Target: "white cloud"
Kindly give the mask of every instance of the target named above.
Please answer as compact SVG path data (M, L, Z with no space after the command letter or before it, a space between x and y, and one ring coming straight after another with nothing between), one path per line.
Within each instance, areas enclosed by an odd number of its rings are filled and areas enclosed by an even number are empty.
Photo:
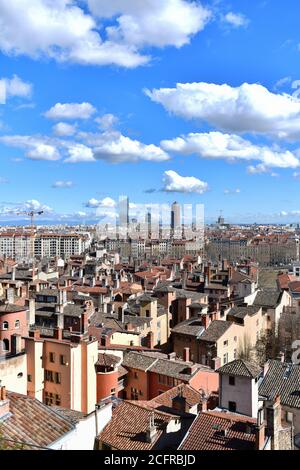
M87 102L81 103L57 103L44 114L46 118L53 119L89 119L96 111L95 107L91 105L91 104Z
M24 208L29 210L30 212L31 210L38 211L43 211L46 213L54 211L48 206L38 201L39 200L31 199L33 200L29 200L24 203Z
M104 114L103 116L99 117L96 118L95 121L99 126L100 129L106 130L111 128L118 123L118 117L112 114L108 113L109 114Z
M197 193L202 194L208 190L208 184L194 177L185 177L181 176L174 171L170 170L164 172L164 176L163 180L164 186L163 190L167 192Z
M61 122L60 122L53 126L53 131L57 136L64 137L71 136L75 134L76 132L76 125L72 125L67 123Z
M94 198L91 198L85 205L86 207L93 208L97 208L101 207L106 208L114 208L116 207L116 203L112 198L108 197L105 198L101 200L98 200Z
M237 189L226 189L224 190L224 194L228 195L233 194L237 194L241 193L241 191L238 187Z
M286 85L291 84L292 80L292 78L290 77L283 77L276 82L274 86L274 89L277 90L285 86Z
M69 188L73 186L73 182L71 181L55 181L57 182L53 183L52 187L55 188Z
M224 134L220 132L210 132L208 133L191 133L186 136L179 137L172 140L165 140L161 142L161 147L167 151L171 151L186 154L197 154L202 157L213 159L225 159L233 161L237 159L246 160L257 160L261 162L263 167L294 168L299 167L299 160L291 151L283 151L279 149L273 149L266 146L261 146L255 145L239 136L231 134Z
M114 163L120 163L129 161L134 162L142 160L151 161L164 161L169 160L168 154L158 146L152 144L148 145L144 144L139 141L131 139L116 131L107 131L100 134L81 134L87 144L93 148L93 154L95 159L103 160Z
M35 136L31 136L14 135L10 136L1 136L0 141L6 145L13 147L24 149L26 150L26 156L31 159L36 160L42 160L55 161L60 159L60 155L59 151L54 143L49 139L45 137Z
M32 95L32 84L24 81L16 75L12 75L14 76L10 79L6 78L0 78L0 103L5 105L6 100L11 97L15 97L28 98Z
M234 27L243 27L247 26L249 22L248 18L245 17L245 15L239 13L229 12L223 17L223 21L229 24Z
M12 55L26 55L35 59L45 56L52 58L60 62L72 62L81 64L102 65L108 65L113 64L125 67L134 67L144 64L149 61L149 57L142 54L140 49L146 46L162 47L169 45L179 47L189 42L191 36L202 30L209 19L209 11L198 3L185 0L138 0L110 0L109 2L88 0L90 11L86 11L84 3L69 0L12 0L0 0L0 49L3 53ZM111 26L104 28L101 18L109 20ZM99 22L96 17L100 18Z
M91 162L94 162L95 160L92 149L83 144L79 143L69 143L71 144L66 144L68 151L68 158L65 159L65 162L68 163Z
M110 18L117 15L117 25L106 28L109 37L113 42L122 43L137 47L150 46L163 47L172 45L173 46L180 47L190 42L191 36L203 30L211 15L210 11L202 6L199 2L182 0L143 0L111 0L108 2L100 2L97 0L87 0L91 10L96 16L103 18Z
M27 156L31 159L36 160L44 160L55 161L60 159L60 155L58 151L54 146L47 144L42 143L37 145L36 146L36 147L31 150L27 152Z
M227 131L240 133L247 132L260 133L275 136L280 138L295 139L300 138L300 100L293 95L272 93L262 85L245 83L235 88L226 84L220 85L203 82L199 83L188 83L184 84L178 83L175 88L164 88L144 91L155 102L162 104L168 111L183 118L200 120Z

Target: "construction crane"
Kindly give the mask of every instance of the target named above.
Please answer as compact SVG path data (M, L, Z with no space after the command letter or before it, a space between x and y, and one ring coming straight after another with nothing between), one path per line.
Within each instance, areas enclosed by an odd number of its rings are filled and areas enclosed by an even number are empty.
M30 217L31 225L30 224L31 236L32 240L31 245L31 253L33 265L33 276L35 273L34 252L34 224L35 216L43 214L44 212L43 210L37 211L32 210L30 211L22 211L17 213L17 215L28 215L26 216Z
M44 213L44 211L43 210L39 211L35 211L34 210L30 211L26 211L18 212L17 215L26 215L30 217L31 223L31 228L33 231L34 225L34 220L36 215L40 215Z

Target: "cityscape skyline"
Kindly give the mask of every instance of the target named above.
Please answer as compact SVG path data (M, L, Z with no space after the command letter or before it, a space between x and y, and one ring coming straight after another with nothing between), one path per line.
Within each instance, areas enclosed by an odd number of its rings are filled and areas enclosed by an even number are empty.
M175 2L179 17L184 14L185 21L183 25L167 19L171 1L156 12L164 23L168 38L157 35L148 6L142 7L139 19L129 10L121 11L114 1L110 9L101 11L93 2L54 2L52 6L41 0L37 0L42 12L61 15L62 21L56 28L63 28L64 20L71 19L76 11L82 21L102 21L102 29L97 30L97 40L83 58L75 47L76 39L70 29L66 31L67 40L52 34L51 22L36 30L35 38L25 49L21 39L31 25L30 9L11 12L6 23L14 28L19 15L23 15L19 38L13 39L0 34L1 65L0 84L0 150L2 158L0 177L0 223L16 222L16 213L23 210L40 209L45 210L41 221L89 223L96 220L95 212L107 214L121 192L137 203L200 203L205 205L208 223L217 219L221 208L230 223L290 223L300 221L300 209L297 198L299 190L299 149L297 144L300 107L298 83L297 12L300 7L292 0L283 5L257 1L247 5L240 0L229 6L225 1L191 2L180 0ZM139 30L139 39L131 37L125 26L114 37L114 52L104 58L98 40L111 32L127 13L133 21L142 21L145 31ZM88 29L83 33L83 42L87 40L92 31Z

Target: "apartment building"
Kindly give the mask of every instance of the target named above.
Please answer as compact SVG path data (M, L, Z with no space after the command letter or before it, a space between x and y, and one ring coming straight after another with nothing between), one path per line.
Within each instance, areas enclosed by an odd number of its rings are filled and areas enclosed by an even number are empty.
M37 257L59 257L66 258L73 255L78 255L84 252L88 247L90 243L90 239L87 235L76 233L59 233L55 232L51 233L36 233L33 235L28 232L22 232L12 231L10 232L0 232L0 255L4 256L11 257L17 260L22 260L31 258L33 254Z
M88 414L94 410L97 399L97 389L95 365L98 359L98 344L97 340L91 340L87 337L80 335L71 335L71 340L62 339L62 330L55 329L55 338L41 338L39 330L31 331L29 336L25 338L25 348L27 355L27 373L28 375L27 394L38 399L48 405L53 405L82 412Z

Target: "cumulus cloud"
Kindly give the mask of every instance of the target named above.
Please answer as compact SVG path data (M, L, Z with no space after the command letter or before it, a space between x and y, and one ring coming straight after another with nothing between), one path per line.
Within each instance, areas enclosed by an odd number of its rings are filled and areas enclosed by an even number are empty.
M5 105L6 100L12 97L30 98L32 91L32 84L24 81L19 77L17 75L13 75L12 79L4 78L0 78L0 103Z
M250 23L249 22L248 18L244 15L239 13L229 12L223 17L223 21L236 28L240 27L244 27L248 25Z
M210 11L199 3L182 0L145 0L142 2L139 0L111 0L108 2L100 2L97 0L87 0L93 14L101 18L109 18L117 16L117 25L106 28L109 37L113 42L122 43L137 47L150 46L163 47L172 45L178 47L180 47L190 42L191 36L202 30L211 17Z
M68 119L72 120L77 119L88 119L96 112L96 108L88 102L81 103L57 103L52 107L44 114L47 118L56 120L57 119Z
M57 189L64 188L69 188L73 186L73 182L71 181L57 181L53 183L52 187L55 188L59 188Z
M24 149L26 150L26 155L29 159L38 160L43 160L54 161L59 160L61 156L58 149L55 144L53 144L51 140L44 137L35 136L17 135L10 136L0 136L0 142L1 142L8 146L13 147Z
M243 133L247 132L258 133L274 136L279 138L296 139L300 137L300 100L295 96L284 93L280 94L272 93L262 85L245 83L238 87L232 87L226 84L220 85L202 82L196 83L177 84L175 88L164 88L144 91L154 102L162 104L168 111L183 118L204 121L225 131Z
M208 190L208 184L192 176L190 177L185 177L180 175L173 170L169 170L164 172L164 176L163 181L164 184L163 191L168 192L194 193L202 194Z
M224 134L220 132L210 132L208 133L191 133L186 136L179 137L172 140L165 140L161 142L161 147L167 151L172 152L177 152L183 154L197 154L202 157L213 159L225 159L233 161L238 159L245 160L257 160L261 162L263 167L294 168L299 167L299 159L291 152L265 146L261 146L255 145L239 136L232 134Z
M112 114L108 113L109 114L105 114L102 116L95 118L95 122L98 124L100 129L106 130L111 128L117 124L118 122L118 117Z
M72 125L67 123L61 122L60 122L53 126L53 130L54 134L60 137L65 137L74 135L76 132L76 125Z
M210 12L198 2L192 2L188 0L151 0L121 0L111 0L107 2L96 0L87 0L89 11L85 8L84 3L70 0L10 0L0 0L0 49L4 54L26 55L35 59L45 56L52 58L60 62L72 62L81 64L102 65L114 64L125 67L134 67L145 64L150 58L140 50L145 46L163 47L168 45L178 47L188 43L191 37L203 29L210 17ZM110 25L105 27L102 20L108 20Z
M115 208L117 204L116 203L112 198L108 197L105 198L101 200L98 200L94 198L92 198L86 203L85 204L86 207L91 208L97 208L101 207L110 208Z
M64 160L67 163L91 162L92 162L96 161L95 160L92 149L85 145L80 143L66 143L65 145L67 148L68 153L69 157Z
M170 158L168 154L158 146L152 144L148 145L144 144L137 140L133 140L117 131L107 131L100 134L95 134L87 133L82 135L88 145L93 148L93 154L95 159L103 160L114 163L131 162L136 162L142 160L159 162L168 160Z

